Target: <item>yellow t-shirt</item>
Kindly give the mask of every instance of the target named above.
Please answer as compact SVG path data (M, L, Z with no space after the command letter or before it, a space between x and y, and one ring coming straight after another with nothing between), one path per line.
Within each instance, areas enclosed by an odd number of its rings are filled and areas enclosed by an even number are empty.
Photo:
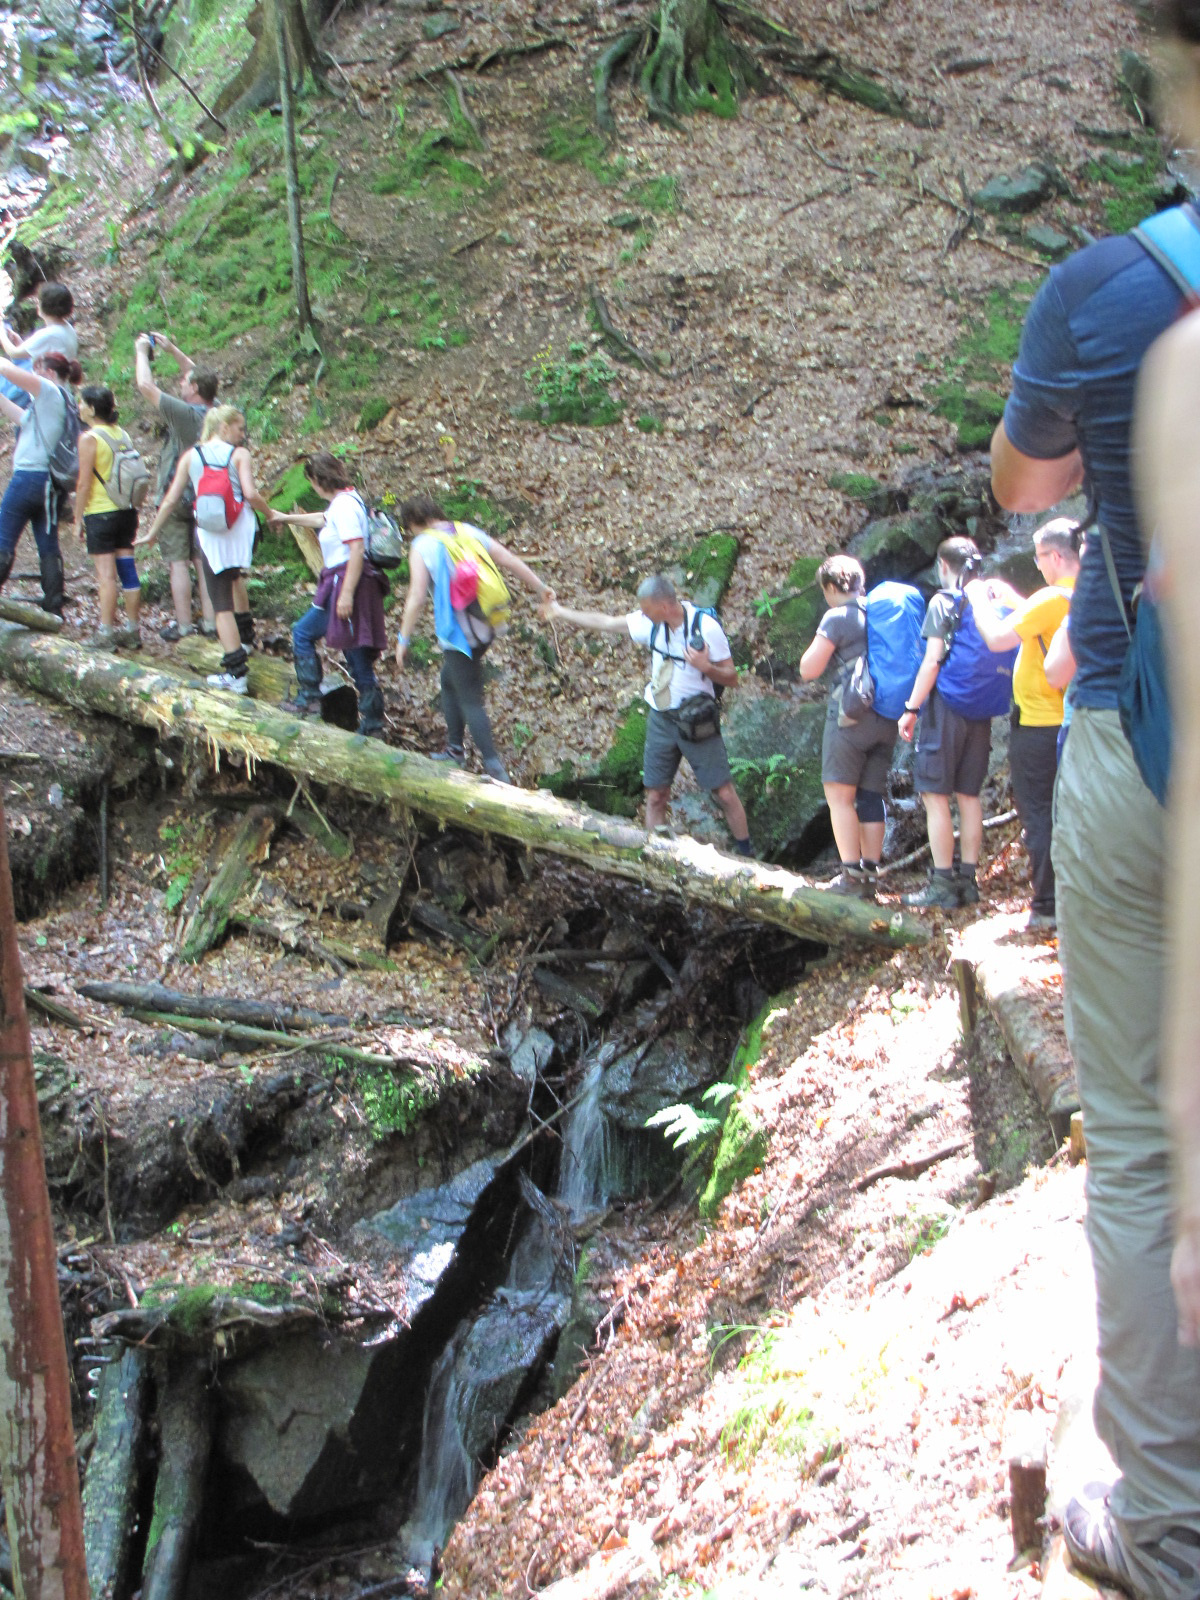
M1072 577L1038 591L1006 619L1022 642L1014 667L1013 695L1020 712L1021 724L1029 726L1059 726L1063 719L1063 693L1050 685L1045 676L1043 644L1048 650L1052 638L1068 615L1074 581Z
M113 453L110 440L120 441L124 431L118 426L96 422L90 430L95 440L96 450L91 489L85 509L86 515L115 511L119 509L109 496L102 478L111 476L113 461Z

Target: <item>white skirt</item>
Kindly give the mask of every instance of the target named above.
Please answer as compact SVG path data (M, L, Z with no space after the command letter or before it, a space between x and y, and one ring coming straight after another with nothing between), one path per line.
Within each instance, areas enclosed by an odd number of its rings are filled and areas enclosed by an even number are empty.
M214 574L235 568L246 569L251 565L256 526L256 520L253 510L245 504L234 525L224 533L215 533L197 527L196 532L199 545Z

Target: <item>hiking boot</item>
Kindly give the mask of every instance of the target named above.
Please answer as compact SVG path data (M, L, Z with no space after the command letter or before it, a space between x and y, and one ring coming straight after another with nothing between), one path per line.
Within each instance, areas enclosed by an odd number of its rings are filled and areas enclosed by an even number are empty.
M1055 932L1057 927L1056 916L1054 912L1041 912L1031 910L1026 923L1027 929Z
M384 730L384 702L382 690L377 685L359 693L359 715L358 734L365 737L382 737Z
M875 900L875 885L873 879L857 868L843 867L842 871L831 881L823 886L826 891L847 897L868 900Z
M925 888L918 892L901 897L901 904L906 907L919 909L923 908L958 909L963 903L960 897L960 884L954 878L935 876L931 877Z
M320 700L311 698L300 693L281 702L278 708L287 714L299 717L319 719L322 713Z
M974 876L968 876L960 871L956 876L955 881L959 897L959 905L963 906L974 905L980 903L980 893L977 882Z
M1063 1516L1063 1537L1073 1563L1082 1572L1131 1595L1137 1592L1108 1507L1108 1485L1088 1484L1080 1497L1070 1499Z
M512 781L499 757L494 757L484 761L483 765L485 774L494 781L511 786Z
M117 645L117 631L111 626L101 624L89 639L82 641L85 647L91 649L113 651Z
M174 643L198 631L194 626L190 625L181 627L176 618L159 629L160 638L169 643Z
M444 763L449 762L460 768L464 765L464 753L461 749L457 750L449 747L444 750L432 753L429 757L432 761Z
M139 624L128 623L117 631L117 648L129 650L141 650L142 642Z
M248 692L248 679L246 675L239 676L227 671L223 671L207 675L206 681L209 686L215 689L222 690L241 696L246 696Z

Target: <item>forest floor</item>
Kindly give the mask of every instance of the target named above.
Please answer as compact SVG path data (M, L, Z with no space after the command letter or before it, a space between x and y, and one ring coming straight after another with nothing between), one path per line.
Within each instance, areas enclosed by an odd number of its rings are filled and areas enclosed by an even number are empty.
M1046 162L1064 181L1040 220L1102 233L1163 178L1115 89L1120 50L1143 45L1132 8L1106 0L1072 36L1060 11L1029 3L829 5L803 23L814 38L902 82L932 127L879 117L802 82L745 102L737 119L691 118L685 135L649 124L637 97L617 89L618 143L588 143L589 63L630 9L610 4L559 13L506 0L486 10L446 7L458 30L430 40L413 10L386 6L343 17L334 37L346 74L344 103L315 108L301 135L348 267L317 292L331 359L320 387L276 304L230 331L214 312L258 291L207 197L220 189L207 166L109 237L103 188L80 192L72 217L73 278L90 378L108 371L129 422L150 432L130 382L132 334L162 314L180 345L212 360L251 413L258 476L269 483L305 449L338 444L374 496L427 488L469 502L573 604L628 610L634 581L716 526L736 532L740 556L722 613L752 660L764 656L769 609L795 558L841 548L863 518L840 473L895 483L914 465L956 463L955 428L934 406L939 383L1003 386L1021 305L1046 265L1019 229L1003 232L965 199L995 175ZM591 1243L588 1268L612 1321L576 1388L512 1437L445 1552L447 1594L522 1596L592 1562L579 1594L688 1596L788 1592L1014 1600L1038 1592L1036 1565L1010 1570L1004 1428L1013 1411L1053 1419L1065 1367L1087 1355L1081 1173L1067 1166L986 1019L964 1044L949 973L958 912L920 953L834 956L813 967L772 1019L747 1098L772 1132L768 1157L705 1227L685 1201L627 1207ZM114 820L112 896L102 911L91 878L21 930L27 981L84 1010L88 1034L33 1017L35 1044L66 1063L87 1171L73 1180L102 1218L110 1141L167 1142L227 1089L230 1071L177 1053L141 1055L156 1031L81 1004L73 990L84 978L172 976L183 855L208 856L226 803L246 798L240 777L190 768L185 802L137 803ZM303 1222L312 1259L377 1199L388 1147L371 1132L360 1093L336 1078L320 1095L344 1136L239 1201L211 1151L169 1226L125 1247L97 1235L81 1246L117 1294L155 1277L276 1258L277 1238ZM206 958L200 985L350 1012L367 1035L470 1071L494 1046L493 991L464 957L406 938L393 973L341 977L238 936ZM520 609L489 693L499 741L519 782L608 747L618 710L638 692L641 662L612 644L541 631ZM523 421L513 411L603 346L586 313L593 283L632 342L670 362L661 373L611 361L621 417L605 428ZM332 865L291 834L277 843L269 874L318 924L338 898L369 895L404 844L375 814L353 813L354 862ZM610 890L558 865L538 865L508 906L516 945ZM385 668L389 739L425 750L440 742L434 673ZM438 69L456 68L483 148L459 151L483 181L434 165L412 181L415 140L453 124ZM990 835L981 915L1006 917L1018 944L1024 859L1010 829ZM279 1583L276 1595L350 1597L391 1575L385 1547ZM145 149L116 122L93 142L149 192ZM873 1166L962 1142L918 1177L856 1185ZM97 620L85 556L71 550L70 634ZM179 288L161 250L174 237L218 277ZM274 181L250 154L240 197L267 210ZM15 748L38 748L24 714L6 699L5 733ZM519 962L497 985L505 1015L526 1004ZM535 36L566 43L469 68ZM746 675L742 693L813 694ZM161 651L159 603L148 610L147 656ZM432 1137L419 1156L438 1170L452 1155ZM20 786L6 788L10 830L21 827ZM385 407L373 429L355 429L369 399Z

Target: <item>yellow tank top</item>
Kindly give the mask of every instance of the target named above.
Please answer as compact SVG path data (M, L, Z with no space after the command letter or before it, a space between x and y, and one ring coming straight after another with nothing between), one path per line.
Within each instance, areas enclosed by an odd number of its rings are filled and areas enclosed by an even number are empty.
M103 479L110 476L113 464L112 440L120 441L123 431L119 426L96 422L90 430L95 441L96 450L91 489L85 509L87 515L116 511L118 509L108 494Z

